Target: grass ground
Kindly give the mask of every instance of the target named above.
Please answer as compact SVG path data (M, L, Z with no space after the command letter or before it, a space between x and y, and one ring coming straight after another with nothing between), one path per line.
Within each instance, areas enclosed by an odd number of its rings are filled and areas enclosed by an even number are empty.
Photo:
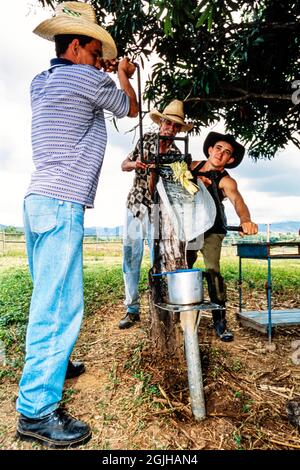
M86 308L82 329L72 357L86 361L87 372L77 379L66 381L63 402L74 415L89 422L93 429L93 439L84 447L91 450L130 449L215 450L300 449L299 433L287 420L285 405L287 400L300 396L300 366L291 362L292 342L300 338L300 327L278 329L270 346L265 335L242 327L235 318L238 306L237 282L238 260L231 248L223 250L222 267L228 286L228 316L230 325L235 335L235 341L229 344L221 343L215 336L208 317L200 321L199 339L202 362L207 419L196 423L191 412L185 362L175 368L167 359L157 364L148 336L147 274L149 259L144 260L141 289L144 293L142 305L142 322L131 329L123 331L118 329L118 322L123 314L123 292L120 245L99 246L96 251L92 246L85 247L84 271ZM26 317L30 300L31 286L24 253L12 253L0 258L0 339L4 348L0 378L0 449L41 449L38 445L20 442L15 439L15 402L23 360ZM272 271L274 283L273 300L276 308L300 307L300 264L291 260L274 262ZM244 267L244 295L247 309L266 309L265 281L266 277L266 262L247 260Z

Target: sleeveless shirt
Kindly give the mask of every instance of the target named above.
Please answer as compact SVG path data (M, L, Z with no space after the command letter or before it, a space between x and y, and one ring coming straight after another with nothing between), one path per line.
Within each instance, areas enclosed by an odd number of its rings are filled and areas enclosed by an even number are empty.
M202 172L200 171L206 162L207 161L202 161L190 172L193 174L195 184L197 181L197 176L205 176L210 179L214 178L213 179L211 184L206 188L209 192L214 200L216 207L216 217L213 226L204 234L207 235L212 233L219 234L226 234L227 232L226 227L227 223L224 206L222 202L225 198L222 191L219 187L219 184L223 177L229 176L228 172L225 170L221 172L216 171Z

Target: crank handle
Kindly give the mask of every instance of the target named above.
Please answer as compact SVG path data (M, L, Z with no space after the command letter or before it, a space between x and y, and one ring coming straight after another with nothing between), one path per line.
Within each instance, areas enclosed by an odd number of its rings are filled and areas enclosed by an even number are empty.
M243 230L242 226L227 226L226 229L228 231L243 232Z

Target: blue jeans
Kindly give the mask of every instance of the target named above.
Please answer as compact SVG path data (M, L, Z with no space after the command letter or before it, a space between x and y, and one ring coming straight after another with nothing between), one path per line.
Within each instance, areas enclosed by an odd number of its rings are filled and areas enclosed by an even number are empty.
M140 305L138 288L139 284L141 266L144 250L144 240L147 239L150 252L151 265L153 262L153 248L154 244L153 237L153 226L150 222L148 214L146 213L142 221L136 217L134 217L131 211L127 209L124 227L123 246L123 275L125 290L125 303L126 311L130 313L137 314L139 313Z
M24 205L24 223L29 267L33 282L33 287L26 338L26 352L25 363L19 387L19 393L17 403L17 411L30 418L37 418L47 415L56 409L61 398L68 360L78 336L83 316L83 270L82 255L84 207L80 204L32 194L25 198Z

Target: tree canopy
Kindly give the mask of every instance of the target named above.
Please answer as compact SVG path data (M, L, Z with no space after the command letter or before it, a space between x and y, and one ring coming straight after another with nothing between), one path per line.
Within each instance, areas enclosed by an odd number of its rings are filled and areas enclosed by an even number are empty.
M300 93L300 3L296 0L151 0L147 1L127 0L91 0L100 23L106 27L115 39L120 56L127 55L135 60L139 58L142 62L154 54L156 59L144 91L144 98L149 108L153 106L163 107L174 98L184 100L187 116L195 123L194 132L199 133L201 126L206 126L224 119L226 131L232 133L247 145L251 156L255 158L271 158L291 140L300 149L299 125ZM55 6L60 0L38 0L41 4Z

